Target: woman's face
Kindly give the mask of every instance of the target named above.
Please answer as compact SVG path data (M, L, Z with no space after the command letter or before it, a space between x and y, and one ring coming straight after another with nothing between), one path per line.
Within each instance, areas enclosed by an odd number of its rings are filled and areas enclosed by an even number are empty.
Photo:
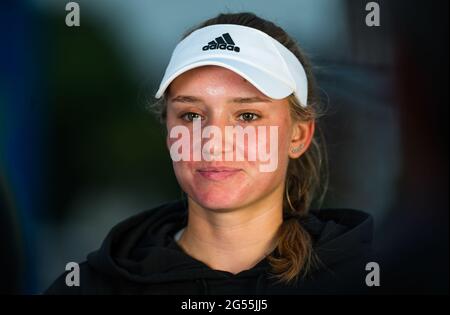
M179 76L171 83L167 98L167 125L168 131L167 144L169 149L179 138L170 138L170 131L175 127L185 126L189 131L191 148L193 152L192 143L194 119L197 125L201 120L201 128L215 126L222 131L222 146L213 144L209 161L202 157L200 161L194 161L192 151L188 160L174 161L173 166L179 184L192 200L204 208L218 210L228 210L250 206L267 198L282 198L285 177L291 149L301 137L301 130L295 127L291 118L287 99L278 100L270 99L239 75L225 68L216 66L205 66L191 70ZM278 133L276 139L277 153L277 164L273 171L261 172L261 164L267 164L267 160L263 163L258 157L250 160L248 154L252 149L248 141L241 144L225 145L225 129L225 128L240 126L244 128L252 125L256 131L259 125L266 130L266 139L262 146L268 151L275 149L270 147L270 126L277 127ZM232 150L235 156L237 150L244 150L245 161L238 161L234 158L230 161L225 159L225 153ZM202 148L212 137L201 139ZM257 140L261 141L258 133Z

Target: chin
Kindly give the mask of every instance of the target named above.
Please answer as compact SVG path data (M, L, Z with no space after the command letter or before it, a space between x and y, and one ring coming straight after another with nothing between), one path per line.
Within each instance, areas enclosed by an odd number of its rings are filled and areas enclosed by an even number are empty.
M248 197L244 197L241 193L233 189L209 189L196 192L190 195L193 200L201 206L208 209L215 210L225 210L238 208L244 206L248 201Z

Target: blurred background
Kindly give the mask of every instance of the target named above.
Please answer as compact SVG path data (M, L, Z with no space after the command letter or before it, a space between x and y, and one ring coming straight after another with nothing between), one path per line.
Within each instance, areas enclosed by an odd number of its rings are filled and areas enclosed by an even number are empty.
M101 0L80 1L80 27L68 27L65 23L67 1L43 0L17 1L2 0L0 6L0 293L39 294L62 272L69 261L83 261L88 253L98 248L111 227L127 217L164 202L181 196L164 143L164 132L158 121L146 109L158 87L173 48L187 29L219 13L249 11L277 23L296 39L312 61L328 114L321 122L327 138L331 171L330 184L324 207L356 208L371 213L375 219L375 246L380 255L382 293L448 293L448 1L379 1L381 18L379 27L368 27L365 23L367 0L267 0L225 1L191 0L187 1Z

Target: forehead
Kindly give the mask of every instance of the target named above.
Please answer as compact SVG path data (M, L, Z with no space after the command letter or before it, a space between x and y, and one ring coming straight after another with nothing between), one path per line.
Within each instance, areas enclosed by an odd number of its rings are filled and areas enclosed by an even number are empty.
M179 93L187 93L205 95L228 95L232 94L236 96L244 96L250 94L257 96L266 96L262 93L248 81L236 73L226 68L218 66L204 66L202 67L194 68L178 76L169 86L169 94L173 95Z

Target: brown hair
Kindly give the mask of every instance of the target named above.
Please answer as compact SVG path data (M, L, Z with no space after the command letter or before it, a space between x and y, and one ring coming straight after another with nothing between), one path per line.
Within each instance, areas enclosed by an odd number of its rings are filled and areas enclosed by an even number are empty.
M328 178L327 159L324 140L320 127L316 122L316 132L309 148L300 158L289 161L285 184L285 194L283 200L284 221L278 232L278 239L276 249L268 258L272 269L272 274L282 282L290 283L296 280L299 275L306 275L316 260L313 250L311 236L300 223L302 218L306 217L313 200L317 196L318 205L321 205L328 185ZM322 110L318 95L317 87L310 63L295 41L280 27L251 13L221 14L204 22L190 30L182 37L184 38L197 29L216 24L235 24L254 28L264 32L281 43L297 57L304 67L308 81L308 106L303 108L292 94L288 99L293 119L303 121L317 120L322 114ZM159 103L154 104L153 108L159 115L162 122L166 120L166 106L164 96Z

